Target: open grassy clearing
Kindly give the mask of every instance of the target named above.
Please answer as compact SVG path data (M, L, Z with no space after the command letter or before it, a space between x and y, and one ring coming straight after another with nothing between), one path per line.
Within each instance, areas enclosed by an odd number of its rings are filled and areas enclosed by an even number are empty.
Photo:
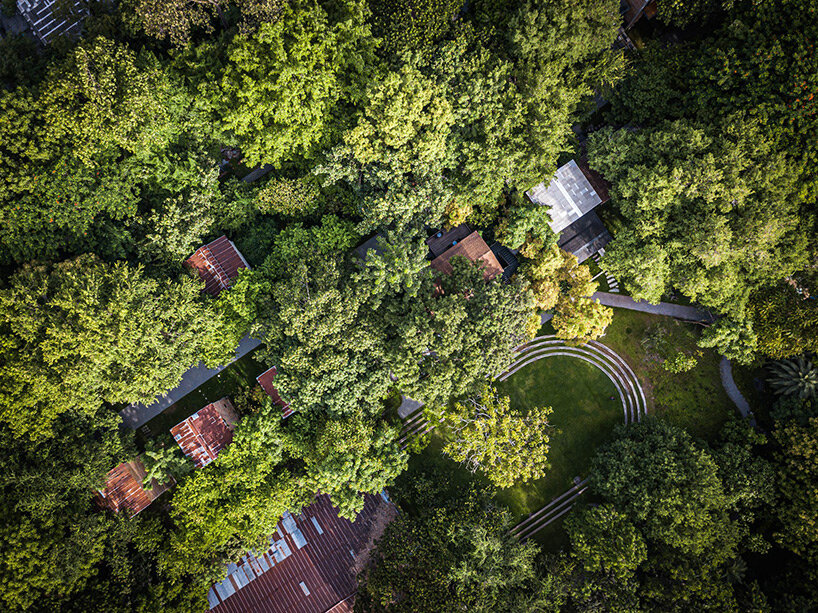
M533 482L498 491L495 497L497 501L508 507L517 522L571 487L574 476L587 476L594 449L611 437L615 426L624 421L623 410L614 386L603 373L591 365L570 357L548 357L525 367L497 386L499 391L511 397L513 406L528 409L537 406L551 406L554 410L550 420L553 426L549 434L551 447L549 455L551 468L545 477ZM420 472L429 467L442 464L458 487L468 487L471 482L489 483L480 473L473 474L459 466L441 453L445 442L440 433L435 431L425 449L410 459L409 473Z
M551 468L543 479L497 492L497 499L510 508L515 515L526 516L569 488L574 477L587 475L594 450L610 438L616 425L624 422L623 408L615 387L603 372L592 365L578 359L565 356L547 357L528 365L498 385L499 392L510 396L513 406L526 410L539 406L552 406L549 456Z
M695 345L701 331L698 326L677 321L672 318L623 309L614 309L614 318L601 341L626 358L645 388L650 414L660 416L702 438L712 440L718 433L724 423L737 412L722 386L719 373L720 356L714 350L700 349ZM676 350L691 354L700 352L697 365L688 372L670 373L661 367L661 358L642 344L646 334L660 327L664 329L668 343Z

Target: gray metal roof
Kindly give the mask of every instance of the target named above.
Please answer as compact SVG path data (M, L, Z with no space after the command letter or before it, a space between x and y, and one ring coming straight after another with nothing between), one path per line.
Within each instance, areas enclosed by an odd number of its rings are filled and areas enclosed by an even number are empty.
M367 260L370 251L374 252L375 255L380 255L383 253L383 249L380 243L381 235L377 234L355 248L354 252L363 263Z
M591 211L565 229L561 234L558 247L575 255L580 263L589 258L610 242L612 238L603 223L595 212Z
M43 45L49 44L56 36L68 34L79 34L82 20L87 14L87 9L81 2L68 0L63 7L55 7L56 0L17 0L17 8L29 24L33 32Z
M592 186L575 161L571 161L557 170L554 176L548 183L543 182L526 192L527 196L536 204L550 207L551 228L557 234L601 203L602 199Z

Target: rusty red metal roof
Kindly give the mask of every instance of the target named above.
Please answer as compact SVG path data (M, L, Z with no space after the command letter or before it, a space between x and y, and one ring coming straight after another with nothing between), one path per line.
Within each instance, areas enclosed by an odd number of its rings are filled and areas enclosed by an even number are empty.
M172 483L160 484L154 478L151 490L145 490L142 485L146 473L140 458L129 462L124 462L107 473L105 488L97 491L97 501L104 507L117 513L124 510L133 515L137 514L146 508L164 492L168 490Z
M357 585L356 576L365 566L375 542L397 512L385 495L366 495L364 508L353 523L339 517L328 496L320 495L296 517L287 514L270 540L270 548L244 557L239 563L229 565L227 578L212 587L208 595L212 610L221 613L344 613L352 612Z
M199 276L205 283L203 290L216 297L222 290L229 288L237 277L241 268L250 268L244 258L232 242L226 236L222 236L212 242L196 250L194 254L185 261L187 265L198 272Z
M484 274L484 279L489 280L502 273L503 269L495 255L479 234L475 230L441 254L430 263L432 268L447 275L452 273L453 269L450 260L456 256L464 256L472 262L479 262Z
M229 399L225 398L206 406L169 430L185 454L192 459L197 469L207 465L215 459L220 451L232 442L233 430L238 420L235 410Z
M288 403L281 398L276 387L272 384L277 373L277 367L272 367L257 377L257 382L262 388L272 399L275 404L281 406L284 419L285 418L293 414L293 410Z

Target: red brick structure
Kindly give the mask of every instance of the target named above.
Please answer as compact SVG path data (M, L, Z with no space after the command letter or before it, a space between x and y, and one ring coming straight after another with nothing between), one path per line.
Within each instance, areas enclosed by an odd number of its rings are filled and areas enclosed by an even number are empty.
M232 442L233 430L238 421L238 417L232 404L229 399L224 398L205 407L170 429L171 434L186 455L191 458L197 468L202 468L215 460L221 450Z
M151 491L144 489L142 485L146 472L141 460L137 459L129 462L124 462L108 472L105 487L97 492L97 500L100 505L117 513L123 510L134 516L149 506L153 501L170 488L173 482L162 484L153 479Z
M224 235L214 241L198 249L191 257L186 260L186 264L192 269L198 272L199 277L205 282L204 291L213 296L217 296L221 291L229 288L237 277L241 268L250 268L242 255L231 241Z
M380 496L366 495L364 509L353 522L340 518L326 495L320 495L296 517L287 514L278 525L278 530L269 540L270 548L244 556L238 564L229 564L227 578L211 588L208 597L212 610L221 613L352 613L357 586L356 576L365 566L375 542L396 513L396 509L384 494Z
M272 367L257 377L257 382L266 393L271 397L274 404L282 407L283 418L286 418L293 414L293 411L288 403L281 398L276 387L274 386L273 382L277 372L276 367Z

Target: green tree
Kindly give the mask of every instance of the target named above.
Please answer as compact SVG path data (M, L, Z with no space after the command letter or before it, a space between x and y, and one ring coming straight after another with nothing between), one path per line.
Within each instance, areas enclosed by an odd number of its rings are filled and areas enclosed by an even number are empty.
M405 232L388 231L378 235L378 252L370 249L365 260L360 265L362 270L357 275L357 283L368 288L373 307L377 308L383 298L389 294L396 294L415 297L422 287L423 278L431 274L426 256L428 249L425 243L425 233L416 228Z
M776 359L781 359L796 356L807 352L818 353L818 302L798 293L796 289L787 284L770 287L751 294L749 308L754 330L758 338L758 351L764 355Z
M814 567L818 553L818 488L816 488L816 477L818 470L818 417L811 417L803 423L793 420L784 420L777 423L772 436L777 445L775 457L776 481L782 500L775 510L781 529L776 535L776 539L784 548L812 561Z
M372 20L374 34L382 40L381 47L386 54L399 55L402 51L407 51L430 55L436 42L446 34L462 5L461 0L370 0L369 4L373 13Z
M760 122L735 118L709 130L686 121L662 124L653 129L636 132L601 130L588 139L591 164L613 182L612 201L628 222L629 228L618 233L602 264L606 270L621 280L635 297L656 302L673 287L707 307L723 312L729 318L707 331L702 340L718 347L729 356L744 359L755 350L755 337L746 315L749 292L775 282L801 267L805 256L806 232L800 217L793 178L784 156L766 135Z
M454 119L451 106L440 86L410 63L404 63L399 68L391 70L373 81L366 95L367 103L355 127L345 134L344 141L349 148L354 159L362 165L378 162L386 163L398 174L413 172L420 175L445 165L446 141Z
M387 344L389 369L396 377L404 393L429 405L443 405L452 398L463 397L478 391L487 378L493 378L507 368L514 358L516 347L532 338L540 325L531 293L518 282L506 284L496 280L486 283L479 267L460 258L453 258L453 273L424 279L415 298L394 297L383 305L379 313L386 329L386 338L402 341Z
M279 367L276 383L281 395L299 411L346 416L379 414L390 384L389 371L385 359L385 339L380 321L368 306L369 289L363 284L357 284L348 276L345 262L347 253L357 239L349 224L325 215L321 225L308 228L293 223L277 236L273 252L255 277L269 284L269 294L261 297L254 332L266 342L267 361Z
M320 417L321 422L313 436L303 439L294 453L306 461L305 487L312 491L328 494L342 517L354 520L364 505L363 493L377 494L390 485L396 476L403 472L407 465L407 453L399 448L397 440L400 429L382 422L375 424L366 422L360 417L341 419L328 419ZM302 418L300 414L293 419Z
M651 419L620 430L620 437L596 453L591 474L592 489L641 535L647 545L648 557L640 563L634 576L638 582L637 592L641 605L640 609L682 610L691 606L707 609L730 610L736 608L736 595L730 581L731 574L744 564L740 556L744 551L765 551L765 544L750 531L758 511L773 500L772 479L769 463L758 457L757 447L766 441L746 425L728 424L716 449L696 444L686 432L663 421ZM590 566L595 567L599 550L583 544L575 553L584 564L585 556L590 556ZM583 521L572 521L573 539L585 528ZM618 552L622 560L633 559L631 550L624 548ZM590 534L578 542L587 543L596 529L592 525ZM624 545L617 540L606 540L612 546Z
M95 567L102 561L107 523L104 515L93 513L93 488L102 487L107 472L127 456L127 442L118 429L119 418L110 412L97 411L89 414L65 414L55 419L52 439L33 441L20 438L4 424L0 428L2 443L0 490L3 504L0 514L0 573L5 587L0 598L6 610L25 610L49 603L57 608L85 586L97 572Z
M503 489L543 477L548 467L549 437L547 432L550 427L548 417L552 412L551 407L533 408L526 412L511 408L509 396L500 397L494 387L484 386L479 396L455 403L453 408L444 414L445 425L450 434L443 452L454 460L463 463L472 473L480 469L492 483Z
M153 56L145 51L137 54L119 44L100 37L78 45L64 58L52 64L43 82L33 91L20 88L2 95L3 120L0 124L3 144L0 148L0 214L5 230L2 237L4 258L23 261L36 257L53 257L68 245L77 253L88 248L87 236L97 223L135 217L141 188L151 177L140 160L153 160L161 149L168 147L181 124L179 101L185 94L172 86L171 81Z
M362 100L368 78L366 70L373 64L374 41L366 24L364 4L358 0L341 1L331 16L316 0L288 3L275 22L262 24L254 34L239 34L228 47L228 60L221 82L221 105L218 111L225 131L235 136L248 164L268 163L279 166L283 160L299 156L311 157L320 146L328 144L342 110L341 103L353 104Z
M634 576L637 570L647 559L648 554L646 542L638 530L627 517L608 504L583 509L570 515L566 521L566 526L571 542L572 556L579 560L587 572L606 574L617 580L626 581Z
M174 490L172 515L175 525L166 563L169 567L208 574L222 572L218 567L233 547L250 548L258 545L272 534L285 511L302 507L309 502L314 493L301 486L299 476L284 465L287 439L280 427L280 410L267 399L264 409L256 414L245 416L236 427L232 442L207 469L196 471Z
M226 0L174 0L170 2L163 0L125 0L121 9L125 23L135 32L144 31L148 36L169 42L177 47L189 44L193 31L199 30L209 33L213 33L213 20L217 15L223 25L227 24L226 13L231 3ZM285 2L281 0L236 0L235 3L250 22L275 20L279 15Z
M160 484L164 484L172 477L177 478L193 469L193 465L190 459L182 455L180 448L175 443L164 446L159 446L150 440L146 445L143 453L140 458L145 468L146 475L143 481L143 488L148 490L152 489L154 480Z
M547 580L541 577L535 564L537 547L532 541L522 544L508 534L510 524L507 512L501 511L477 493L462 492L447 505L438 498L419 515L402 513L388 527L377 545L368 567L359 577L360 587L358 606L362 611L421 612L468 610L477 612L506 611L513 613L557 609L548 607L549 600L553 597Z
M2 417L18 435L27 434L34 439L47 435L51 424L58 415L65 412L93 414L102 403L146 402L176 385L185 371L203 358L212 364L222 362L232 355L234 347L225 345L213 323L213 313L201 297L197 284L190 280L159 282L146 277L141 267L131 267L122 263L104 264L94 256L87 255L51 266L29 265L10 278L8 287L0 292L0 328L5 339L0 352L0 378L2 382Z
M696 23L700 23L718 14L731 11L736 3L736 0L669 0L658 4L658 17L666 23L683 27Z
M524 284L533 291L539 310L554 310L553 324L557 337L575 343L584 343L602 337L613 316L613 310L590 298L599 286L592 280L590 270L587 266L578 264L577 258L553 244L548 248L539 248L532 246L532 259L524 261L519 274L525 279Z
M308 177L293 179L279 178L271 179L256 195L256 203L258 208L262 213L277 214L289 217L304 217L315 211L318 207L319 190L317 185Z
M214 224L214 203L217 199L218 187L215 172L211 172L204 175L199 189L188 193L166 198L161 205L156 206L144 222L140 233L144 235L137 243L137 251L140 262L170 271L178 270L186 258L200 246L204 237L209 234Z

